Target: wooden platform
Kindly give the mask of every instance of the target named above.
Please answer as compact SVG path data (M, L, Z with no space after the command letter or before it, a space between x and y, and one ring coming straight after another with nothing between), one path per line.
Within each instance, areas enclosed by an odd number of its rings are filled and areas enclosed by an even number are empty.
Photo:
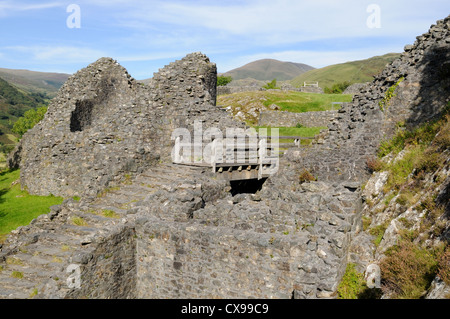
M214 140L210 143L201 146L202 152L206 146L210 148L205 153L209 155L196 158L191 154L195 153L188 146L182 144L179 138L176 139L174 148L173 161L176 164L200 167L210 167L213 173L219 178L232 181L267 178L276 173L279 168L279 158L284 148L295 147L300 147L300 140L309 138L295 136L275 137L266 136L264 137L253 138L247 140L237 139L230 143L230 139L218 140ZM279 139L290 140L294 140L294 143L278 143ZM186 147L188 147L188 156L179 153Z

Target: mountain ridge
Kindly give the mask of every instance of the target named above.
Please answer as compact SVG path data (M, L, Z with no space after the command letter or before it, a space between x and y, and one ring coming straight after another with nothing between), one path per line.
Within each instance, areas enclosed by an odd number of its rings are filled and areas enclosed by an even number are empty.
M261 59L246 64L242 66L223 73L224 76L231 76L235 80L250 78L261 81L269 81L276 79L279 81L283 81L290 80L303 73L314 69L314 67L302 63L286 62L273 59Z

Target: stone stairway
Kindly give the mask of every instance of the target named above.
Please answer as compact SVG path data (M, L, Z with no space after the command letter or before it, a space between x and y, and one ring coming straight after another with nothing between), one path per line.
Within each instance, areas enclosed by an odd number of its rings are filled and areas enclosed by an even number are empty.
M169 198L166 193L186 193L186 202L199 202L191 199L202 195L198 191L200 179L204 182L209 179L208 174L203 168L169 164L165 164L152 168L139 175L127 179L120 185L107 189L95 198L83 198L79 201L71 200L65 200L63 204L52 208L50 213L43 215L32 221L30 225L19 228L12 232L0 250L0 299L49 298L49 290L55 291L50 296L57 298L65 298L64 294L70 290L67 282L69 265L79 262L80 256L84 256L95 248L95 243L101 238L105 238L114 228L124 224L140 206L148 204L148 200L162 192L166 192L165 199ZM162 218L172 218L169 213Z

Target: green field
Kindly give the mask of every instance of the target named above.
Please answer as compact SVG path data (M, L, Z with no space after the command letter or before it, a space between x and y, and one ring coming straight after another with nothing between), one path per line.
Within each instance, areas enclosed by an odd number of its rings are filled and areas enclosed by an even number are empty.
M267 92L266 97L265 106L269 106L275 104L279 106L281 111L286 111L296 113L319 111L324 111L336 109L336 106L333 107L332 102L351 102L352 98L352 95L331 94L321 94L297 92L292 91L287 93L283 92Z
M20 226L27 225L34 219L40 215L48 213L51 206L61 204L63 200L62 198L53 196L36 196L28 194L27 192L22 190L19 184L12 185L12 183L18 180L21 172L18 170L0 173L0 243L6 234Z

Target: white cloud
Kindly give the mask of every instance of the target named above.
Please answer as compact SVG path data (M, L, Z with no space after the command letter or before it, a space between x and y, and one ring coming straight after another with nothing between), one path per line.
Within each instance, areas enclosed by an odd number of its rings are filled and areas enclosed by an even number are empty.
M0 16L2 17L6 16L10 13L15 12L25 11L40 10L58 7L63 7L64 5L63 3L59 2L36 3L28 4L30 3L21 3L17 1L11 2L13 1L1 1L0 4Z
M188 29L193 34L197 33L207 35L210 40L214 41L213 33L228 36L230 40L241 36L252 42L264 41L268 44L286 43L340 37L383 36L400 36L413 33L436 20L430 16L438 18L442 11L450 7L444 0L432 0L425 2L379 0L375 2L381 7L381 29L374 30L369 28L366 23L367 19L371 13L367 13L367 8L373 1L349 0L344 1L320 0L313 1L283 0L215 1L147 1L95 0L88 3L112 9L120 3L120 12L116 12L116 22L144 33L150 29L152 33L156 29Z
M75 63L90 63L102 57L106 56L104 52L94 49L71 46L12 46L4 48L14 53L26 54L28 58L36 62L50 64L64 63L68 64Z

